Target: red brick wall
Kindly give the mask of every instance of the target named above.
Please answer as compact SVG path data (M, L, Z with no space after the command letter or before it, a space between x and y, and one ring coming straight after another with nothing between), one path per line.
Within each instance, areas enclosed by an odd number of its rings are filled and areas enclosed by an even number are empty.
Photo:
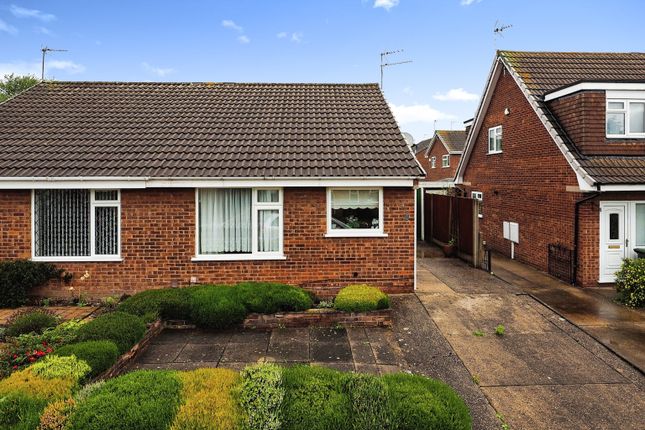
M280 261L191 262L195 249L195 193L193 189L167 189L123 190L121 196L121 214L122 262L62 263L61 266L74 274L75 294L81 290L90 297L100 297L118 293L187 284L192 276L196 276L199 283L230 283L247 280L277 281L301 285L324 295L334 293L339 287L352 282L371 282L390 292L411 291L413 287L414 253L414 196L412 188L387 188L384 192L384 228L388 238L325 238L326 226L326 193L324 188L284 189L284 253L288 259ZM0 247L0 258L28 258L30 254L30 191L10 191L0 193L0 217L3 227L3 241ZM71 296L67 284L55 283L38 292L43 295L65 297ZM81 283L79 278L86 270L90 272L90 280Z
M645 155L645 139L607 139L605 126L606 102L604 91L583 91L551 101L549 107L571 139L583 154L592 155L596 154L623 155Z
M446 168L442 168L442 156L448 153L444 145L436 138L427 157L423 156L426 160L423 166L427 174L425 180L430 181L438 181L447 178L453 178L460 159L460 155L450 155L450 167ZM430 157L436 157L436 162L434 170L431 168Z
M495 89L481 129L478 134L464 177L466 191L483 191L483 218L480 222L482 237L490 247L510 257L510 241L503 239L503 221L518 222L521 241L515 247L515 255L518 260L544 270L548 270L548 244L558 242L573 248L574 211L575 201L581 197L581 193L567 192L566 186L577 187L575 174L509 73L502 73ZM488 128L503 125L503 153L488 155ZM510 115L504 115L505 108L510 108Z

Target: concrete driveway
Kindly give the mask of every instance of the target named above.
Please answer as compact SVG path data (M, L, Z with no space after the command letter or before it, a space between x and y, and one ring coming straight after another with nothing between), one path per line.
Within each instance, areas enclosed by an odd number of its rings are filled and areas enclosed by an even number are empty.
M460 391L473 411L475 428L499 428L504 421L513 429L643 429L645 421L645 379L642 374L588 335L517 288L480 270L475 269L456 259L422 258L418 260L418 290L415 298L400 296L394 299L395 328L403 352L411 370L444 379ZM506 329L503 336L495 335L495 328L501 324ZM464 373L468 374L470 381L465 381ZM424 349L423 342L431 345Z

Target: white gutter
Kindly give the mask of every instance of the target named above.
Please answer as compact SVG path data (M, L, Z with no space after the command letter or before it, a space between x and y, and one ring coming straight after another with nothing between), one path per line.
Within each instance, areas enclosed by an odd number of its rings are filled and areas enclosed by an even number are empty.
M645 82L635 83L607 82L582 82L545 94L544 101L549 101L569 95L580 91L601 90L610 91L614 90L623 91L645 91Z

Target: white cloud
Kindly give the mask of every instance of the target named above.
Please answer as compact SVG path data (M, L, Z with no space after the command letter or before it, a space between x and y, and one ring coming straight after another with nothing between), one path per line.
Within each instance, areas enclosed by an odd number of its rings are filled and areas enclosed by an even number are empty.
M221 24L223 27L231 29L239 32L243 32L244 31L243 27L240 26L235 23L234 21L230 20L223 20Z
M251 42L250 38L245 35L242 35L237 38L237 40L242 44L248 44Z
M482 1L483 0L461 0L461 5L464 6L469 6L475 3L478 3Z
M441 112L426 104L402 105L397 105L390 103L389 105L399 125L414 123L432 123L436 120L449 119L457 118L455 116Z
M42 26L38 26L34 28L34 31L39 34L50 35L52 35L52 32L47 28Z
M11 34L15 34L19 31L16 28L10 25L1 19L0 20L0 32L5 32Z
M291 37L291 41L296 43L300 43L302 40L303 34L299 32L295 32L297 33L292 33Z
M475 101L479 98L477 94L467 92L467 91L462 88L458 88L454 89L450 89L447 93L443 94L435 94L433 97L434 99L442 101Z
M13 73L17 75L29 75L40 76L41 70L41 65L40 61L31 62L19 61L4 63L0 63L0 76ZM54 70L60 71L67 74L78 74L82 73L87 69L83 65L70 61L48 59L46 62L46 73L48 74Z
M402 92L405 94L410 96L413 95L413 91L411 87L409 86L407 86L403 88Z
M153 66L146 62L142 62L142 67L147 71L159 77L164 77L175 72L176 71L172 68L165 68L157 67Z
M399 4L399 0L375 0L374 3L373 7L376 8L383 8L389 11L392 8L398 5Z
M288 33L286 32L281 32L276 35L278 37L276 38L282 39L287 37L288 35Z
M295 43L301 43L303 40L303 36L304 36L302 32L295 32L291 33L282 31L284 32L280 32L275 36L279 39L287 39Z
M43 12L39 10L35 9L29 9L17 6L12 4L10 7L10 11L15 17L22 18L34 18L40 20L44 22L49 22L55 20L56 16L52 14Z

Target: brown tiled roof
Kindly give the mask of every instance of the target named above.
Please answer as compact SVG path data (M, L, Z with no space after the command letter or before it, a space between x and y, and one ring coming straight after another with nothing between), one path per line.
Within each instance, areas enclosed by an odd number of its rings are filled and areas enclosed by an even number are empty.
M39 84L21 95L0 105L0 177L115 177L188 178L389 177L416 177L422 174L376 84L296 84L51 82Z
M567 52L533 52L499 51L498 56L515 71L527 88L531 96L542 110L549 121L582 168L599 184L645 184L645 156L607 156L599 155L587 156L579 153L574 144L564 131L544 101L544 96L550 92L581 82L645 82L645 53L589 53Z
M466 131L462 130L437 130L436 133L440 138L447 148L449 152L463 152L467 136Z
M430 145L433 139L434 138L430 138L422 141L418 143L415 147L415 153L418 154L418 153L426 151Z

